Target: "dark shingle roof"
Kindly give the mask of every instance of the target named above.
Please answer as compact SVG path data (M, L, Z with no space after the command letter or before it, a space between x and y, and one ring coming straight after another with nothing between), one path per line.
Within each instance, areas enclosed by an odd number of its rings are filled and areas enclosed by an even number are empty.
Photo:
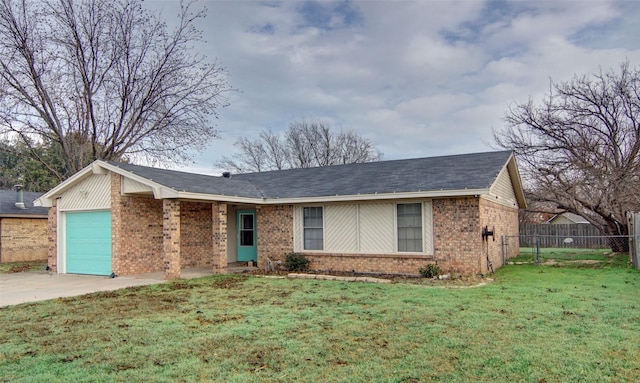
M142 177L178 191L184 191L197 193L258 198L263 197L254 185L246 181L214 176L183 172L142 166L109 161L109 164L116 166L126 171Z
M0 190L0 216L47 216L48 212L48 208L44 207L34 207L33 201L41 196L44 193L27 192L23 192L23 198L26 209L21 209L15 206L17 199L17 192L14 190Z
M511 156L511 151L492 152L398 160L301 169L295 169L234 175L230 178L203 175L110 162L110 164L178 191L257 198L296 198L402 192L439 191L489 188Z
M511 155L509 151L482 153L375 162L303 169L296 169L235 175L234 179L249 181L270 198L287 198L405 192L476 189L489 188Z

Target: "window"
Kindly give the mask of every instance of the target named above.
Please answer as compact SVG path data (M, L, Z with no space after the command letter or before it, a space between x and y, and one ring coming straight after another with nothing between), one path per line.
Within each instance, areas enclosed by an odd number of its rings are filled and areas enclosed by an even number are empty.
M254 246L254 215L250 214L240 213L240 246Z
M322 207L304 207L303 212L304 250L323 250L323 211Z
M410 204L397 204L397 243L399 252L423 252L422 219L422 203L412 203Z

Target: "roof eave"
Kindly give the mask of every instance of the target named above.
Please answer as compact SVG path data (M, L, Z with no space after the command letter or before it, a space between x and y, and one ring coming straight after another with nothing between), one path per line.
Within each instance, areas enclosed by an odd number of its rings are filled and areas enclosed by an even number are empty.
M518 203L518 207L523 209L527 207L526 201L523 188L521 179L517 164L516 159L513 153L512 153L507 163L507 167L512 181L516 197Z
M453 197L476 197L489 194L489 188L480 188L478 189L445 190L410 192L382 193L366 194L323 196L276 198L266 198L246 197L234 195L227 195L185 192L177 192L177 195L171 197L185 200L204 201L262 205L294 204L353 201L387 200L404 199L434 198Z
M384 200L409 199L430 198L461 197L474 197L489 194L489 188L482 188L478 189L442 190L407 192L383 193L365 194L345 195L325 196L290 198L268 198L264 200L264 204L294 204L311 203L334 202L359 201Z
M53 206L53 200L78 182L79 182L90 174L97 174L104 175L108 171L124 176L148 186L153 190L154 198L158 199L179 198L179 194L176 190L125 170L102 160L97 160L83 169L34 201L34 206L47 207Z
M34 201L34 206L41 207L53 207L53 200L67 189L87 176L88 174L93 172L94 162L81 170L66 180L62 182L52 189Z
M8 214L0 214L0 218L30 218L37 219L48 218L48 215L34 214L24 214L14 213L16 214L10 213L6 213Z
M203 193L198 193L182 191L183 192L176 192L176 196L170 198L175 198L187 200L203 201L220 202L237 203L244 204L265 204L265 199L261 198L250 197L246 197L234 195L213 194Z

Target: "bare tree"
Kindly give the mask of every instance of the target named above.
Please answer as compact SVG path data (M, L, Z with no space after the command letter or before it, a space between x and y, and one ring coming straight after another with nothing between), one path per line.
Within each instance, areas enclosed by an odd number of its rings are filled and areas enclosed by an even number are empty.
M335 133L327 122L315 121L298 121L291 123L286 131L281 136L270 131L263 131L257 140L251 140L245 137L240 138L235 144L239 152L232 157L224 157L216 165L239 173L294 168L305 168L343 164L369 162L381 160L382 155L369 140L351 131Z
M551 90L547 97L538 105L531 101L511 107L506 114L507 128L494 134L497 145L514 150L523 164L523 175L527 183L530 197L541 202L551 202L555 208L581 215L607 235L628 235L626 212L640 210L640 88L640 70L630 68L628 63L623 63L618 71L600 72L592 75L576 76L570 82L551 83ZM617 241L611 245L614 251L625 250L627 241Z
M209 119L217 116L217 110L229 103L223 94L231 90L224 69L191 50L193 43L200 40L201 36L194 23L205 16L204 10L194 11L191 3L182 3L175 28L171 32L159 14L143 9L141 0L61 0L23 1L1 0L0 8L0 133L21 141L31 149L30 154L44 165L61 181L95 159L144 159L154 161L186 161L193 149L201 149L218 134ZM49 166L35 148L43 144L59 147L65 163L64 172Z

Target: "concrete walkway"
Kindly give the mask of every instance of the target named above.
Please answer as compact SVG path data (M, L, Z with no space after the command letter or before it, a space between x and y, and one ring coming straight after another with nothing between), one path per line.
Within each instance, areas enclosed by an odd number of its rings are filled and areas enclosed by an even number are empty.
M69 274L58 274L45 271L28 272L7 274L0 274L0 307L44 300L82 295L94 292L115 290L128 287L165 283L163 272L150 273L112 278L100 276ZM188 279L211 275L211 269L199 268L197 269L186 269L181 271L181 278ZM246 268L229 268L227 272L243 272Z

